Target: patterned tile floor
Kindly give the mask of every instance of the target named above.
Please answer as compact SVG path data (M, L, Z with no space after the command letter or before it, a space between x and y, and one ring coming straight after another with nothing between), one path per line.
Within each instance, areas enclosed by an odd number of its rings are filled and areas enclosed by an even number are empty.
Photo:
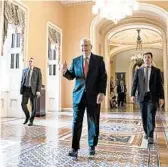
M167 125L168 115L167 113L158 113L156 119L157 121L155 135L155 145L148 146L146 141L143 137L143 131L140 116L138 112L113 112L101 112L99 144L96 150L96 154L94 158L88 157L87 134L87 121L85 116L81 140L81 148L79 151L79 157L76 161L66 155L71 147L71 137L72 128L71 130L72 112L48 113L46 117L36 118L35 125L31 127L21 124L25 119L7 118L2 118L1 123L0 158L1 156L0 167L73 167L136 167L159 167L157 166L168 167L168 146L167 148L168 140L168 129Z

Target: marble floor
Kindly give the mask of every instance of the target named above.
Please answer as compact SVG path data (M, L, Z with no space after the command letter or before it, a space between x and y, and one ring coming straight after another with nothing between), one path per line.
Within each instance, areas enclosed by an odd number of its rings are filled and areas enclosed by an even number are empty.
M87 130L87 121L85 116L82 133L78 160L74 160L70 157L66 156L71 147L71 135L72 131L71 127L72 119L72 112L68 111L48 113L46 117L36 118L34 123L35 125L31 127L22 124L25 119L11 118L1 118L1 128L0 151L0 155L1 159L0 163L0 167L73 167L136 167L168 167L168 113L158 112L156 117L155 144L153 145L148 145L146 140L143 137L143 131L139 112L126 112L125 109L119 110L117 109L101 112L99 144L96 148L96 153L95 157L88 157Z

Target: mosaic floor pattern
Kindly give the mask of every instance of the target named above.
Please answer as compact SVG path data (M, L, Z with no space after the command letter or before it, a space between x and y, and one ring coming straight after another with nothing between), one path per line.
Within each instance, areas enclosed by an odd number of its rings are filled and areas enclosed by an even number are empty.
M21 152L18 157L17 155L12 156L6 165L8 167L12 167L16 166L23 167L64 167L62 166L71 167L99 167L97 166L106 167L143 167L148 166L148 151L145 149L139 150L139 152L135 151L128 152L122 151L108 151L98 150L96 156L93 158L88 157L88 150L84 148L82 148L79 152L79 156L77 161L75 161L70 157L66 156L70 148L64 145L60 145L58 148L56 144L57 143L51 142L48 143L42 143L38 145L36 145L28 149L21 151ZM157 154L155 150L151 150L151 163L152 161L151 167L158 167Z
M147 142L143 137L143 131L140 117L137 113L136 115L116 113L104 114L101 115L100 128L99 144L96 150L96 156L92 158L88 156L87 131L87 123L85 119L81 139L81 148L79 151L79 155L78 160L74 161L72 158L67 156L67 154L71 147L72 129L69 125L70 117L72 120L72 115L63 113L63 115L59 114L60 115L52 115L46 117L46 121L50 121L50 119L56 118L60 125L56 124L52 126L42 126L41 120L45 121L44 116L42 119L38 118L35 121L35 126L30 127L19 122L12 119L11 122L9 120L1 122L0 156L3 157L0 163L0 167L74 167L144 167L149 167L149 162L151 167L158 167L160 166L158 150L159 136L155 132L155 137L156 145L151 145L148 147ZM162 124L159 121L156 128L159 133L164 129L160 129ZM168 131L164 132L166 138ZM68 123L66 125L66 118Z
M101 120L100 129L99 144L109 145L110 144L131 145L129 146L141 146L143 138L143 131L140 120L135 120L117 119L111 119L105 120L103 119ZM85 125L83 129L82 134L81 141L87 141L87 126ZM60 140L64 140L71 141L72 137L71 134L71 130L70 132L63 136Z

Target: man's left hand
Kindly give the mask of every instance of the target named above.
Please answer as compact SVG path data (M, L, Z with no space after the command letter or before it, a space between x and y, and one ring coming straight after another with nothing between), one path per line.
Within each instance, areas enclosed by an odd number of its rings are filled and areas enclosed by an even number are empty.
M41 96L40 95L40 92L36 92L37 97Z
M103 103L102 102L104 99L104 94L103 93L99 93L97 97L97 104Z
M161 109L164 104L164 99L160 99L159 101L159 105Z

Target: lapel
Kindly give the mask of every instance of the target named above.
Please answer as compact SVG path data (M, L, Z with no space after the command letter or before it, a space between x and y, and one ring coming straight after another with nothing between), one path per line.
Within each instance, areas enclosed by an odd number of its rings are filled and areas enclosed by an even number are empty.
M151 67L151 71L149 83L151 83L153 76L154 71L154 67L152 65Z
M79 63L80 69L82 73L83 77L84 75L84 73L83 64L84 66L83 62L84 58L83 60L83 56L80 56L78 63Z
M33 68L31 79L31 83L32 81L32 80L34 77L36 73L36 67L33 67Z
M92 69L94 61L94 56L91 52L91 54L89 62L89 67L87 76L88 78L88 76L90 73L90 72Z
M142 78L142 81L145 81L144 71L144 67L141 67L140 70L140 74Z

